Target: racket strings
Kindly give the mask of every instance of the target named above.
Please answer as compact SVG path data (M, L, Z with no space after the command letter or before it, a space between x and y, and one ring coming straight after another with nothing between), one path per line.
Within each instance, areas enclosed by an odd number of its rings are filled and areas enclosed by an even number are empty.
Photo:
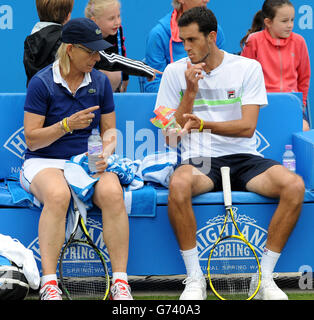
M252 276L255 274L258 267L258 261L256 261L253 251L247 243L237 237L230 236L221 240L217 243L210 260L209 265L211 286L215 294L220 298L231 300L239 300L248 299L251 294L250 285Z
M88 244L76 242L70 244L65 251L64 258L62 261L62 276L61 281L63 290L66 295L73 300L84 299L103 299L108 290L109 284L109 278L104 268L101 258L95 249Z

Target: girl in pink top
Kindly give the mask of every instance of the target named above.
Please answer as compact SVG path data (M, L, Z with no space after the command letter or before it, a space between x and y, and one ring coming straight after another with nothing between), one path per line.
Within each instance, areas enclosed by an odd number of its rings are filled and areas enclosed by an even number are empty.
M266 0L261 11L256 14L251 28L246 36L242 39L241 44L246 43L241 54L241 55L250 58L255 59L261 63L264 73L266 88L268 92L302 92L303 98L304 112L306 105L310 80L310 61L307 46L303 37L297 34L292 32L294 25L295 10L292 4L289 0ZM303 125L303 130L309 130L309 125L304 114Z

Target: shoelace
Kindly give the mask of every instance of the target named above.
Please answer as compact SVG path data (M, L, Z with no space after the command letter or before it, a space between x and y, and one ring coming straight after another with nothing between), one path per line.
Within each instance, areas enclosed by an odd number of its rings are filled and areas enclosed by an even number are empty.
M264 279L262 283L263 283L264 287L267 287L271 289L277 290L278 288L278 287L275 282L273 277L272 276L270 277L266 277L268 278Z
M116 295L125 297L129 297L130 295L130 290L128 285L123 283L120 281L116 281L111 290L112 294L112 296L116 296Z
M198 291L200 287L199 285L200 279L197 279L192 277L188 277L186 278L181 282L186 286L185 288L190 291Z
M195 287L192 285L200 282L200 279L195 278L191 277L190 277L185 278L182 282L183 284L188 286L192 288ZM198 288L199 288L199 286L195 286Z
M58 287L58 286L51 284L46 284L41 290L41 299L44 300L51 300L57 298L59 298L62 293L62 292Z

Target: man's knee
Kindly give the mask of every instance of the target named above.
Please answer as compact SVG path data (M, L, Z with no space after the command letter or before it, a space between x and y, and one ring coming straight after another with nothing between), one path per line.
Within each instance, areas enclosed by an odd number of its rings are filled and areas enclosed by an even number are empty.
M176 203L185 203L186 201L190 201L192 196L192 192L191 183L183 176L179 175L175 175L170 179L168 201L170 204L175 202Z
M298 205L302 203L304 198L305 188L304 182L302 178L300 176L296 175L291 175L281 190L280 197L293 204Z

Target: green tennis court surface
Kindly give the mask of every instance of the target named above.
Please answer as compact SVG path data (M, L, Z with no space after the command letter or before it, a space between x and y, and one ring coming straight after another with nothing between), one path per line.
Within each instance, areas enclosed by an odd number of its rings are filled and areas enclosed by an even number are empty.
M145 276L141 277L133 276L129 276L129 281L132 291L133 298L136 300L178 300L180 295L184 288L182 282L186 276L182 275L175 275L173 276ZM288 296L289 300L314 300L314 282L312 285L311 289L303 290L299 289L299 276L283 275L285 276L279 275L275 280L277 284ZM31 292L25 300L38 300L38 292ZM207 289L208 295L206 300L217 300L217 298L210 290L208 284ZM89 299L83 296L82 295L82 300Z

